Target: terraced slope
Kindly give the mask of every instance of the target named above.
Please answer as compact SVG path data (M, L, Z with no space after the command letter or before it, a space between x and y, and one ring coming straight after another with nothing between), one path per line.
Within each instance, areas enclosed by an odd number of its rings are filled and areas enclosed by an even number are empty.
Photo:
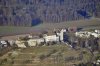
M77 50L77 51L73 49L66 45L62 45L64 44L60 45L46 46L38 47L23 49L19 49L12 51L8 52L7 54L2 57L0 57L0 65L3 66L73 66L73 64L78 64L82 62L86 63L86 62L90 61L91 57L92 58L91 54L88 50L84 49ZM81 53L84 51L86 53L84 54ZM81 57L81 54L83 55Z

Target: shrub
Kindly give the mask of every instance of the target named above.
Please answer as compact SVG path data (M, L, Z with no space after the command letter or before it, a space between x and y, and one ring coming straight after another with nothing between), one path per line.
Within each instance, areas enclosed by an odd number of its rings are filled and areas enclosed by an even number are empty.
M43 54L38 57L41 61L42 60L46 58L47 57Z
M11 64L14 64L14 60L13 61L12 59Z
M0 65L5 64L7 62L7 58L6 58L2 60L1 59Z

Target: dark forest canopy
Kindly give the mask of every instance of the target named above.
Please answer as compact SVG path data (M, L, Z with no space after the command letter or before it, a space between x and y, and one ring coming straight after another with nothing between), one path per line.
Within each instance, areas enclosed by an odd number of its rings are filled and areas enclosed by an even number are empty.
M77 20L86 19L93 17L100 17L100 0L0 0L0 25L5 25L20 26L31 26L36 24L36 25L42 23L48 22L55 23L69 21ZM36 23L37 21L37 24Z

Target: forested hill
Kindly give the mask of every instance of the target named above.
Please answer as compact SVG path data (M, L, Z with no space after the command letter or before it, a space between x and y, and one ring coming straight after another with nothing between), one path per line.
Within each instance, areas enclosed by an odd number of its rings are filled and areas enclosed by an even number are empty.
M18 26L32 26L42 23L46 23L44 22L48 23L49 21L49 23L53 22L51 23L64 22L84 19L90 19L92 17L100 17L100 0L0 0L0 25L1 25L5 26L3 25Z

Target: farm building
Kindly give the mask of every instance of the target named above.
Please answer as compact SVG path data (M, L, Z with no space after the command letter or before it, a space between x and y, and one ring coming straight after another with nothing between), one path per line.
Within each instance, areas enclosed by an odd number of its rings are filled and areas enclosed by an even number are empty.
M28 42L28 46L31 47L38 46L42 44L43 42L44 44L44 39L42 38L38 38L40 39L31 39L26 42Z
M75 32L75 36L83 38L89 38L91 35L95 37L95 38L99 38L100 37L100 33L94 31L94 32L85 31L81 31L79 32Z
M8 45L6 41L0 41L0 49L4 48L2 47L7 47Z
M56 23L69 21L78 20L88 19L94 17L98 17L99 19L100 15L100 0L0 0L0 25L4 25L17 26L32 26L37 25L41 23Z
M17 46L17 47L22 48L26 48L25 43L25 41L16 40L15 43Z
M13 40L8 40L8 41L10 45L10 46L14 46L15 45L15 41Z
M59 41L59 36L53 35L49 35L51 36L45 36L44 38L46 43L49 42L54 42L52 41L56 42Z
M28 43L29 47L33 47L38 45L37 44L36 40L32 39L31 39L27 41L29 42Z

